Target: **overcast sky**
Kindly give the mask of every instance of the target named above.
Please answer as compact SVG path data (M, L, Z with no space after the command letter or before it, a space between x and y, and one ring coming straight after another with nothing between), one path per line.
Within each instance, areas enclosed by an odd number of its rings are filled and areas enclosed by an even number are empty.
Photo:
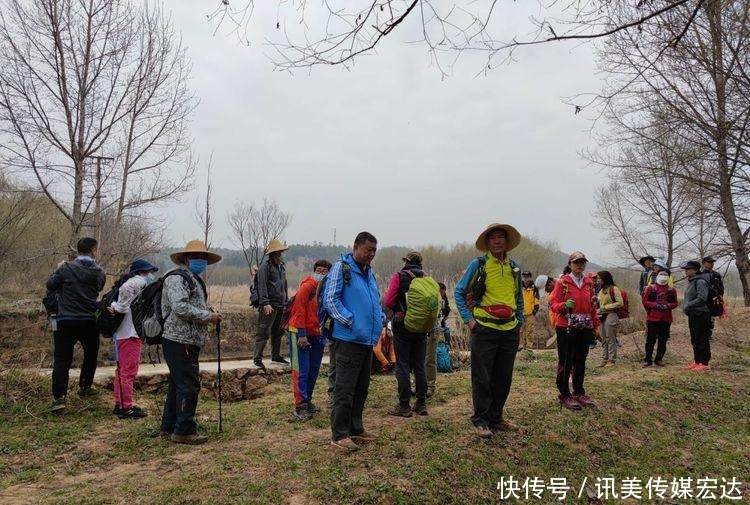
M195 200L204 189L205 168L212 150L216 228L214 244L233 248L226 219L235 203L273 199L294 217L284 239L291 243L331 242L336 227L339 243L350 243L359 230L372 231L383 245L451 244L471 240L491 221L514 224L523 235L556 241L564 252L579 248L601 262L611 255L590 223L594 189L604 181L602 175L577 154L591 143L590 116L576 115L562 98L599 89L599 83L590 47L558 44L522 49L516 53L517 62L476 78L482 60L465 57L447 80L431 65L425 45L404 43L415 38L415 24L402 26L372 54L358 59L355 68L319 67L291 75L274 71L263 44L243 46L221 30L216 37L205 16L214 0L168 0L175 21L193 61L192 88L201 101L192 124L195 151L201 159L197 191L181 203L158 210L171 223L169 240L178 245L200 234L194 217ZM258 12L250 28L254 43L274 35L275 13ZM504 23L521 25L523 34L530 29L519 2L501 2Z

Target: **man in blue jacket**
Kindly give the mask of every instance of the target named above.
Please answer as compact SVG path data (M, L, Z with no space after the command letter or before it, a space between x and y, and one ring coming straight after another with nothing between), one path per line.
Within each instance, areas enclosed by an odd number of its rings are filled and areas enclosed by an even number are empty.
M334 264L328 274L323 295L323 308L332 320L333 352L336 370L331 417L332 445L347 451L356 451L359 447L356 442L375 440L375 436L363 428L362 415L369 388L372 356L372 349L378 341L383 325L383 313L381 308L379 290L370 265L377 251L377 239L369 232L362 232L356 237L352 253L347 254Z

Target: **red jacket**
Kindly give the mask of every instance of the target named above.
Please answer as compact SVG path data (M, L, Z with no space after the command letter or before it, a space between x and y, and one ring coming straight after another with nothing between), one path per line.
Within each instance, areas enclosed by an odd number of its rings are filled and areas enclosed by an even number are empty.
M291 315L289 321L289 325L295 327L298 331L298 336L320 336L320 329L318 319L318 305L316 295L315 297L318 283L311 275L301 282L300 287L295 296L291 311Z
M642 297L642 303L647 312L647 321L652 322L673 322L672 311L678 306L676 290L667 285L661 286L657 284L651 284L646 287ZM657 309L657 305L665 306L661 310Z
M592 280L588 277L584 276L582 288L578 288L570 274L567 274L558 280L549 298L550 310L557 315L555 322L556 327L563 328L568 326L568 310L564 303L569 299L573 299L575 303L574 313L591 315L593 328L597 328L600 323L597 313L596 296L594 286Z

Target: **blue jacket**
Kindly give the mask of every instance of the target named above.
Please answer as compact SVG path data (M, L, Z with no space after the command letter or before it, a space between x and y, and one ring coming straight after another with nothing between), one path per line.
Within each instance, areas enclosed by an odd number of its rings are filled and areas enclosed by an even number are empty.
M369 346L375 346L379 339L383 326L384 317L381 306L378 286L371 268L363 272L354 260L352 253L348 253L332 266L327 279L323 296L323 307L334 320L332 335L336 339ZM343 263L348 264L350 271L350 280L345 283Z
M469 285L476 275L479 268L479 259L475 258L469 265L464 274L456 286L454 292L454 297L457 308L463 321L466 323L475 318L466 303L466 296L473 287ZM516 295L516 317L519 326L525 323L523 292L521 281L521 275L518 276ZM510 264L513 269L520 269L519 264L512 259L509 259Z

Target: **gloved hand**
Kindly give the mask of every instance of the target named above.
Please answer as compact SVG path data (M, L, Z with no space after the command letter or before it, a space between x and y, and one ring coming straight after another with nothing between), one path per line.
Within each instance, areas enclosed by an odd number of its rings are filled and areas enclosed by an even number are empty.
M663 305L658 303L656 305L656 310L660 310L659 311L663 310Z
M538 307L535 307L532 312L532 316L533 314L534 316L538 313L539 309Z
M570 299L565 302L565 305L567 309L572 311L575 307L575 301L572 299Z

